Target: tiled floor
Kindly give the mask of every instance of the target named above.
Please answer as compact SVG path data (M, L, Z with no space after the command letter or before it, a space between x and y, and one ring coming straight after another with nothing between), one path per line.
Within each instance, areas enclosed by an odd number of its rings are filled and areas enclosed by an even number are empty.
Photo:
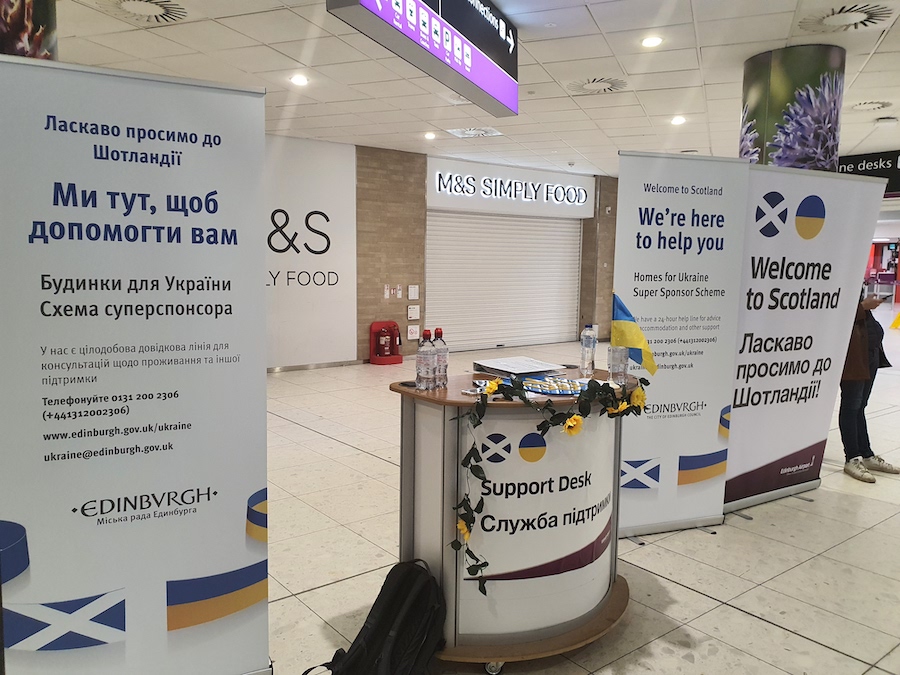
M733 514L711 532L693 530L642 537L643 545L621 539L619 572L628 579L632 599L620 625L597 643L566 655L534 662L506 665L503 673L541 675L658 673L842 675L900 673L900 477L878 474L876 484L860 483L842 474L843 456L835 414L826 450L821 489L747 509L752 521ZM300 675L306 667L327 660L337 647L347 647L360 627L398 550L399 397L387 390L388 383L414 377L411 359L399 367L362 365L274 374L268 377L270 560L270 649L278 675ZM869 428L876 451L900 466L900 367L879 371L869 409ZM558 362L577 361L578 344L571 343L507 351ZM875 312L885 329L888 357L900 366L900 330L886 330L899 309L885 306ZM451 354L450 372L465 372L479 352ZM482 667L435 665L434 671L443 675L484 673Z

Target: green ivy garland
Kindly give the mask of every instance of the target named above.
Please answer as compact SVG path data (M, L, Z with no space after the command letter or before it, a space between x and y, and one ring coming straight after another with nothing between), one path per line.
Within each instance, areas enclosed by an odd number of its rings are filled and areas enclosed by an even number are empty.
M453 419L467 419L473 438L472 446L460 463L466 471L466 489L463 499L453 508L457 515L457 537L450 544L455 551L464 550L467 560L467 572L469 576L478 579L478 589L483 595L487 595L484 571L489 565L488 561L470 548L468 540L476 525L477 517L484 511L484 498L480 497L474 507L470 498L470 479L474 478L480 486L486 477L474 429L480 425L487 410L489 396L498 396L507 401L519 400L529 407L541 413L543 420L536 426L542 437L554 426L562 426L565 433L572 436L580 433L584 419L592 414L595 404L600 412L611 418L641 414L646 401L644 387L649 386L649 381L639 377L639 386L629 390L625 387L615 388L608 383L591 379L572 405L566 411L556 411L553 400L548 398L542 405L529 398L522 379L513 377L510 384L504 384L499 378L491 381L475 403L472 410Z

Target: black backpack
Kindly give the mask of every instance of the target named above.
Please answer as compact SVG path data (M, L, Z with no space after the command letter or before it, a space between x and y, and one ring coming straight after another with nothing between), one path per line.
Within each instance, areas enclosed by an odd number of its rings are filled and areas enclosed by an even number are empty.
M436 651L444 645L443 632L446 609L443 593L423 560L397 563L390 571L363 626L348 650L338 649L329 663L321 664L335 675L425 675L428 663ZM307 675L320 666L316 666L305 671L302 675Z

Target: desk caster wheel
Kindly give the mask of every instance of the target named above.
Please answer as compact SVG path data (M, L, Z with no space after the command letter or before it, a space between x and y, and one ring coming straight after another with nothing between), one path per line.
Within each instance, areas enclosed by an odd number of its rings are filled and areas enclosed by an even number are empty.
M499 675L501 672L505 662L490 662L485 664L485 670L488 675Z

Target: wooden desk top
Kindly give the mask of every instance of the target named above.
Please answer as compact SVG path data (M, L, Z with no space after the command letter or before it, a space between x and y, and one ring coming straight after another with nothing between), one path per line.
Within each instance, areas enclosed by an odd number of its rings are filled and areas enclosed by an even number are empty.
M428 391L417 391L414 386L404 386L397 382L390 384L390 390L405 396L449 407L464 407L473 406L479 397L475 395L461 394L462 390L474 388L473 380L493 380L496 376L483 373L472 373L468 374L448 376L448 388ZM506 401L499 397L489 399L489 405L501 407L525 407L520 400ZM563 406L568 406L575 402L576 397L572 396L550 396L533 399L538 402L542 402L548 398L558 402ZM564 377L572 379L581 378L580 373L576 368L563 371ZM608 372L604 370L594 370L594 378L604 383L608 377ZM634 379L629 376L629 380Z

